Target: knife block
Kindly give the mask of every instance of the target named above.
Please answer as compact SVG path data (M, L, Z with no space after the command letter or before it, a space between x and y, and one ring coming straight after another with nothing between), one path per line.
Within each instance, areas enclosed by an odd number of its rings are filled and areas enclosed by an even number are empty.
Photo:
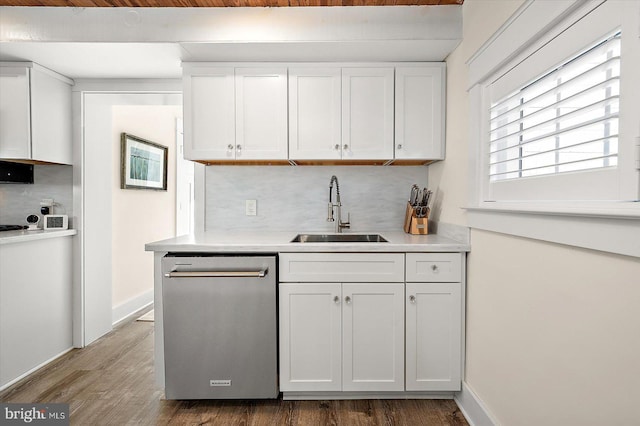
M407 233L419 235L424 235L428 234L428 222L429 210L426 217L417 217L416 214L415 208L412 207L410 203L407 203L404 225L404 231Z

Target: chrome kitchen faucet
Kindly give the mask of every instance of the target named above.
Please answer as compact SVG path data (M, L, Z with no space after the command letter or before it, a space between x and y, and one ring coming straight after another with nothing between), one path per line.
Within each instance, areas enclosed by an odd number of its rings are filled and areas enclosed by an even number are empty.
M329 192L328 214L327 221L330 222L336 222L336 233L341 233L343 228L350 228L350 215L348 212L348 218L347 222L342 222L341 217L341 207L340 192L338 178L334 175L330 179ZM334 181L336 188L336 203L332 203L332 193ZM334 208L335 210L335 217L334 219Z

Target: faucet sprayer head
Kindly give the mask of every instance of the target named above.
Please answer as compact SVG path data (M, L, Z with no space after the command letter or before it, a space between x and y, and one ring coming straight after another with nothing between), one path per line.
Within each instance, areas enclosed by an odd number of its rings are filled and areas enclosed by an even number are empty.
M336 195L337 193L336 200L339 205L340 203L340 192L338 178L334 175L333 174L330 181L329 192L329 201L331 204L332 198L332 191L334 181L336 185Z

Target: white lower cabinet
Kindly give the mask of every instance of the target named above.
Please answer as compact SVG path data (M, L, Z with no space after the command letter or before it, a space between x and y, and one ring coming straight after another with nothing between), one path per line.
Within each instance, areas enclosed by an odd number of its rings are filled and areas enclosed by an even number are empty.
M279 264L280 390L286 393L325 396L322 392L351 392L350 396L390 392L416 391L438 393L461 390L463 323L462 299L464 254L457 253L280 253Z
M341 283L280 283L279 290L280 370L280 391L340 391L342 387L341 380L342 351L341 344Z
M280 283L280 304L280 390L285 391L402 391L404 387L404 287L402 283Z
M404 391L404 285L400 283L352 283L342 285L343 299L342 313L343 365L343 375L342 391Z
M406 315L406 391L456 391L461 389L461 283L406 283L407 300Z

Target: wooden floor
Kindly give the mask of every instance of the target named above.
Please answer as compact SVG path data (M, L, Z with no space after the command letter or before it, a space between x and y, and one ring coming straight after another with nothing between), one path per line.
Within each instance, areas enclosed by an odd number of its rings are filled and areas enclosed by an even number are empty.
M84 349L76 349L0 393L0 402L47 403L61 402L70 404L71 425L313 425L468 425L455 403L451 400L370 400L348 401L293 401L271 400L247 401L165 401L163 391L154 384L153 369L153 322L134 321L141 313L119 326L115 330Z

